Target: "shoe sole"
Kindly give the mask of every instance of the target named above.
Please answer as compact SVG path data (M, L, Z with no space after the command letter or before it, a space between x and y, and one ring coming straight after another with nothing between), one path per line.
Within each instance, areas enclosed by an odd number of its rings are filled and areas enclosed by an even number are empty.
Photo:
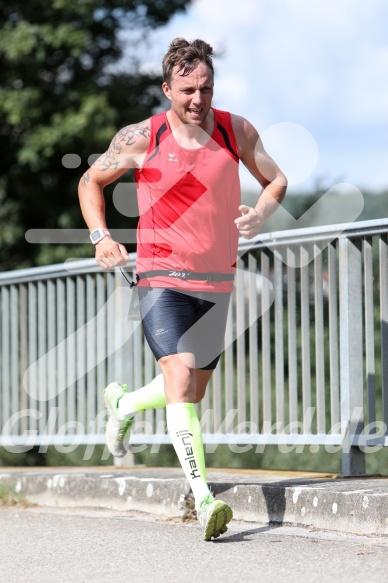
M209 517L205 528L204 539L205 541L209 541L213 538L218 538L222 534L224 534L227 530L227 524L232 520L233 514L232 509L225 503L221 501L217 501L212 513Z
M118 451L114 449L110 445L108 437L108 428L109 420L110 416L114 416L113 409L107 397L106 393L108 386L103 391L103 397L104 405L108 415L108 420L105 426L105 440L109 451L113 457L121 458L125 456L128 452L124 447L124 450ZM130 426L126 434L130 431Z

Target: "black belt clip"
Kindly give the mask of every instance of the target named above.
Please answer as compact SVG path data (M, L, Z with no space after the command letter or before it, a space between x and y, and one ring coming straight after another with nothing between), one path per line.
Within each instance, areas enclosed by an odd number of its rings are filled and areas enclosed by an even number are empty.
M136 274L135 279L137 281L132 281L127 278L124 271L120 268L120 272L121 272L123 276L129 284L130 288L133 289L133 287L137 286L138 282L140 278L139 278L138 274Z
M131 289L136 286L137 286L139 279L139 277L136 273L136 278L135 276L136 281L131 281L130 280L129 285Z

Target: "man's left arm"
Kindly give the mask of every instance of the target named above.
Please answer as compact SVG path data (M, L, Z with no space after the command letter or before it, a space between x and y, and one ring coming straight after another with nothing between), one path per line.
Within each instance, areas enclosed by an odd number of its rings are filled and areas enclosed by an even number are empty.
M274 161L265 150L257 130L244 118L237 116L232 116L233 129L238 143L240 160L263 187L257 203L254 208L246 205L240 205L239 209L242 214L235 222L241 236L246 239L251 239L257 235L266 219L274 213L282 202L286 193L287 179Z

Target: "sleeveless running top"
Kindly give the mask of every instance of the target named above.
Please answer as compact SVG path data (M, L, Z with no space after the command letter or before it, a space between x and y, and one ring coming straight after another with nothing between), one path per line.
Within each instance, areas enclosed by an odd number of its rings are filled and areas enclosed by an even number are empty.
M238 169L239 160L237 143L233 132L230 113L214 109L214 130L207 143L198 149L189 149L179 146L171 131L165 111L150 118L151 128L150 141L142 168L135 170L140 217L137 234L137 273L155 270L188 271L202 273L234 274L238 243L238 232L234 221L240 214L238 210L241 197ZM210 282L199 280L187 280L157 275L138 281L138 286L166 287L191 291L232 292L233 281Z

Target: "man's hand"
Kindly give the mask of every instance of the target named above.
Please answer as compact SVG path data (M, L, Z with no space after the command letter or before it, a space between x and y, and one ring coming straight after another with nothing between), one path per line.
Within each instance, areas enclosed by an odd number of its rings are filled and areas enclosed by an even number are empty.
M244 205L240 205L239 210L243 216L237 218L235 221L236 226L239 231L241 237L249 240L256 236L259 232L262 225L264 221L260 213L255 209L251 207Z
M107 269L126 265L129 259L129 255L124 245L116 243L110 236L105 236L96 246L96 260L99 265L105 269Z

